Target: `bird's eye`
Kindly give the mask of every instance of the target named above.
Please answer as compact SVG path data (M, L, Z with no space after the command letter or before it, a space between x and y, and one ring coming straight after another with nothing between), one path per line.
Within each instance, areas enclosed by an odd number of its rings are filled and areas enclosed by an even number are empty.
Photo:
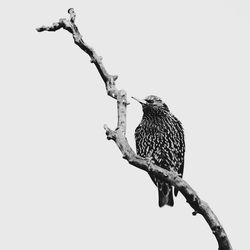
M154 101L150 99L146 100L146 102L152 104Z

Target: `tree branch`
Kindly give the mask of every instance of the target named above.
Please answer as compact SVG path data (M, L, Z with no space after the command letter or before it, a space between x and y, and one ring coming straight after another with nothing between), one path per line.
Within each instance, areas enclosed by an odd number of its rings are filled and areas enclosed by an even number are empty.
M68 20L64 18L60 19L58 22L54 23L50 26L42 26L36 29L38 32L47 31L56 31L62 28L66 30L72 34L75 44L76 44L85 52L89 55L91 59L91 63L94 63L104 82L108 95L116 99L117 97L118 91L115 86L115 81L117 80L118 76L116 75L112 75L108 74L102 62L102 57L97 55L93 48L89 46L83 41L82 36L78 30L77 26L75 24L75 18L76 16L73 8L71 8L67 11L70 15L70 19Z
M44 26L37 28L37 32L48 31L56 31L62 28L70 32L73 36L74 42L85 52L90 56L91 60L95 65L105 84L107 93L110 97L117 99L118 121L116 130L111 130L107 125L103 125L106 131L107 139L114 141L123 155L123 158L127 160L132 165L149 173L152 173L158 177L176 187L183 195L194 210L193 215L200 214L204 217L216 238L219 246L219 250L232 250L232 247L226 234L226 233L218 219L209 206L205 201L201 200L197 194L187 182L181 178L176 173L163 169L149 161L137 155L130 146L126 137L126 109L128 105L126 91L117 89L115 83L118 77L117 75L109 75L102 62L102 57L98 56L95 51L84 42L80 33L75 23L76 16L73 7L67 11L70 15L69 20L65 19L60 19L58 22L54 23L50 26Z

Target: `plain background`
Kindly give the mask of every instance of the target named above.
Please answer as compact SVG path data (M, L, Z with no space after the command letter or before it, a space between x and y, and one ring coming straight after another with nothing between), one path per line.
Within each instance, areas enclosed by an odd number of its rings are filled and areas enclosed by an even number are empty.
M117 87L126 89L128 96L144 97L150 94L158 95L167 103L171 111L182 121L185 131L187 149L186 153L184 177L204 200L208 202L222 223L235 249L246 249L248 245L249 229L249 147L250 135L249 131L250 33L250 1L157 1L51 1L5 1L2 6L1 23L0 148L0 248L4 250L105 249L173 249L217 249L217 243L204 219L200 216L192 217L192 210L180 193L175 202L175 208L158 208L156 188L146 173L131 166L123 159L114 142L107 141L103 127L105 123L114 129L116 125L116 102L106 95L104 85L97 71L87 55L74 44L71 35L66 31L37 33L34 28L44 25L49 25L63 17L68 18L67 9L73 6L77 15L76 22L85 41L95 48L96 52L103 57L104 64L109 73L119 75ZM131 104L128 108L128 125L127 136L130 143L134 148L134 130L140 121L142 114L141 107L131 99Z

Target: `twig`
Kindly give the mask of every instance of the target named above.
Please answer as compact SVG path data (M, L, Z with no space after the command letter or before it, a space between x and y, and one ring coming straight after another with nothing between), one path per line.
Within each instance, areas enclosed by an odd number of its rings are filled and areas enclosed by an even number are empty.
M89 46L83 41L82 36L78 30L77 26L75 24L75 18L76 16L73 8L71 8L67 11L70 15L70 19L68 20L64 18L60 19L58 22L54 23L50 26L42 26L36 29L38 32L47 31L56 31L62 28L70 32L73 36L74 42L84 51L89 55L91 59L91 63L94 63L104 82L108 95L116 99L118 94L118 91L115 86L115 81L117 80L118 76L116 75L112 75L108 74L102 63L102 57L98 56L94 50L94 49Z
M92 64L94 63L105 84L106 90L108 95L117 100L118 120L117 128L115 130L111 130L107 125L103 125L106 131L107 139L112 140L116 143L124 158L132 165L147 172L151 173L174 186L180 191L194 210L193 215L200 214L205 218L217 240L219 246L219 250L232 250L232 247L227 236L225 231L220 223L218 219L209 206L205 201L201 200L197 194L186 181L179 177L176 173L163 169L141 157L135 154L135 153L128 143L126 136L126 108L128 104L126 92L123 90L118 90L116 87L115 82L119 76L108 74L102 62L102 58L96 54L93 48L89 47L83 40L81 35L75 23L75 17L76 17L73 7L67 11L70 15L69 20L65 19L60 19L59 22L52 24L52 26L43 26L37 29L38 32L47 31L56 31L62 28L70 32L73 36L74 42L85 52L90 56Z

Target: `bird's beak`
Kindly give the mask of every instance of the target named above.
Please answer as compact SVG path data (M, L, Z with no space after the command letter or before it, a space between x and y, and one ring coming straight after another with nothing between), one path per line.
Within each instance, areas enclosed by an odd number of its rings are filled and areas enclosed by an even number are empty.
M132 98L141 104L146 104L146 101L141 99L135 98L137 97L132 97Z

